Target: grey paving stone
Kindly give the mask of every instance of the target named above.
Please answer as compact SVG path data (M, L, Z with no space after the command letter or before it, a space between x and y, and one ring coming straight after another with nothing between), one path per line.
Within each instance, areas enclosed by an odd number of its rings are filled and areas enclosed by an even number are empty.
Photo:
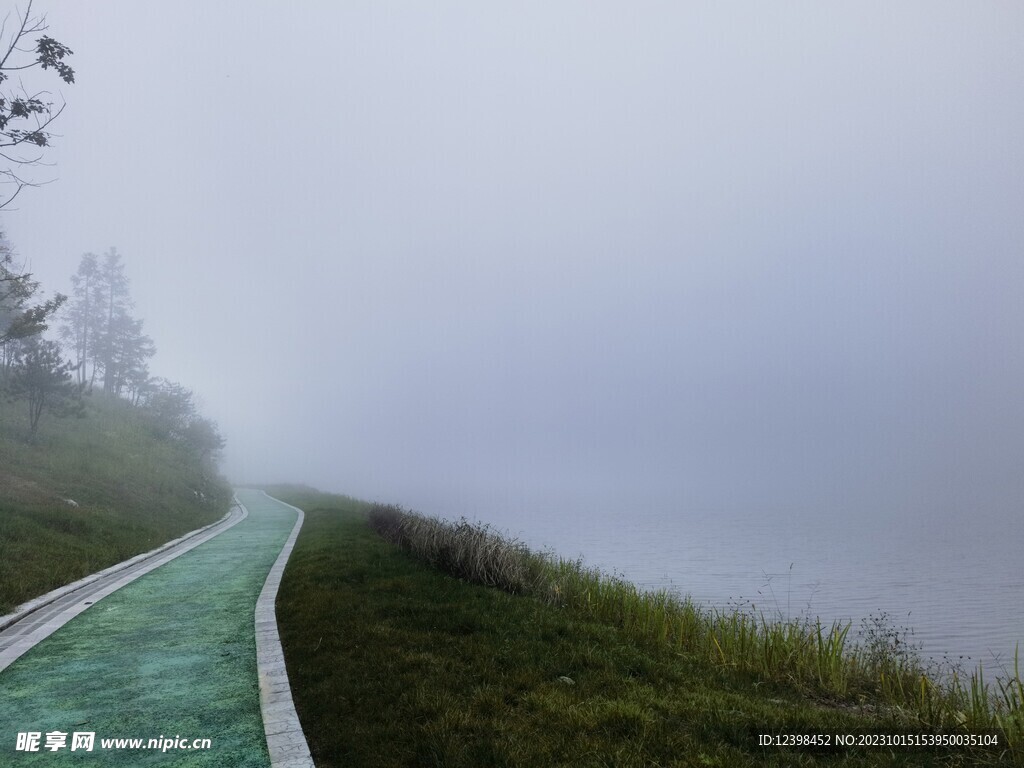
M268 748L273 768L313 768L314 764L294 706L277 627L275 600L284 569L304 520L304 512L274 499L297 512L297 520L287 541L269 574L257 603L254 620L257 649L257 665L260 684L260 699Z

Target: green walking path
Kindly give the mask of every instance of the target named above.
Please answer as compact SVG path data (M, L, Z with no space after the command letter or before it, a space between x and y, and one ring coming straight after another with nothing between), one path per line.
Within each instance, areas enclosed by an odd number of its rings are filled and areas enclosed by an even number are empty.
M0 674L0 766L67 765L269 767L259 699L254 623L255 604L269 572L296 520L295 512L258 492L242 490L237 493L250 515L232 528L108 596L37 645ZM210 749L102 749L102 738L156 738L211 739ZM38 753L15 749L19 732L42 732ZM71 751L73 732L95 733L93 751ZM46 749L46 732L68 733L66 747L53 752Z

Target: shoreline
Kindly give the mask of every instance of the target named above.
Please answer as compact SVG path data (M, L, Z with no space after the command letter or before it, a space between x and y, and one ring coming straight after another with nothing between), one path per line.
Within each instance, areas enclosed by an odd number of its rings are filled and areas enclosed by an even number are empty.
M316 736L346 721L416 753L428 744L450 765L473 765L472 750L498 749L511 764L535 764L572 765L560 750L594 750L605 759L628 742L634 757L619 764L667 764L682 747L707 754L712 765L789 765L806 753L757 749L755 730L801 732L983 733L997 730L1012 759L1022 763L1020 705L1005 720L986 700L944 697L941 687L901 665L880 637L874 654L863 652L852 666L846 659L848 628L818 626L809 634L792 625L775 625L739 615L676 609L664 595L642 596L634 586L596 577L570 563L542 562L514 541L505 549L467 524L433 550L412 542L436 531L424 517L414 520L423 530L399 532L398 547L367 528L371 505L306 491L306 499L287 500L307 510L307 522L281 590L282 638L297 703L315 760L359 749L342 734ZM519 570L507 559L482 580L472 574L483 551L521 561ZM950 751L900 751L892 764L930 764ZM373 712L378 704L391 717L417 723L411 734L397 734ZM1003 747L969 751L971 764L1000 763ZM890 764L875 752L843 751L853 765ZM602 742L602 711L614 712L618 739ZM334 688L345 699L362 696L362 708L324 702L323 693ZM911 708L918 694L931 713ZM462 546L469 538L483 546ZM533 718L543 712L545 727Z

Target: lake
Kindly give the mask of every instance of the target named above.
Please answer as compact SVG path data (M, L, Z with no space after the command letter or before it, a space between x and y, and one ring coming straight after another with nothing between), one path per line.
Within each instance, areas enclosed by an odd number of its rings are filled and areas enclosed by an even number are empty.
M714 512L592 511L567 514L548 509L529 512L493 510L485 514L468 515L514 535L535 549L550 549L567 558L583 557L586 564L624 577L647 589L669 588L705 604L722 607L750 603L768 616L819 617L823 622L852 621L851 637L860 629L862 619L885 612L895 627L912 629L911 642L920 646L922 658L962 660L969 670L981 662L996 675L998 664L1012 664L1015 645L1024 639L1024 519L1018 514L945 518L928 516L826 519L812 514Z

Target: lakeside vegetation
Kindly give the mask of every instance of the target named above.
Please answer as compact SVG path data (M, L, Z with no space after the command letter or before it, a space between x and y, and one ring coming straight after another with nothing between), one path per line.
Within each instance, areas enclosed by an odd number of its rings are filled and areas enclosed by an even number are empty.
M287 567L278 600L278 620L297 708L318 765L524 765L780 765L961 765L1021 763L1020 734L1020 678L1004 689L1006 708L960 686L958 695L921 676L909 660L885 647L884 636L858 651L850 644L846 628L775 624L747 614L705 611L568 563L532 554L524 546L472 525L446 523L311 490L279 487L267 491L307 511L307 519ZM997 748L760 747L760 734L859 734L941 732L998 734ZM913 704L917 695L932 708L923 712Z
M1000 730L1011 746L1021 749L1024 735L1023 688L1017 665L1012 674L986 685L981 668L964 679L962 671L952 670L948 682L938 682L939 670L928 670L889 627L877 626L866 642L851 642L849 622L824 625L819 621L772 619L755 610L705 608L665 591L647 592L626 581L585 567L581 563L538 554L486 527L464 521L453 523L417 514L392 506L374 505L369 514L370 526L386 539L425 562L467 580L538 598L558 607L568 607L623 628L635 641L662 644L716 663L748 670L763 678L788 681L814 693L841 700L873 700L898 709L924 727L975 732Z

